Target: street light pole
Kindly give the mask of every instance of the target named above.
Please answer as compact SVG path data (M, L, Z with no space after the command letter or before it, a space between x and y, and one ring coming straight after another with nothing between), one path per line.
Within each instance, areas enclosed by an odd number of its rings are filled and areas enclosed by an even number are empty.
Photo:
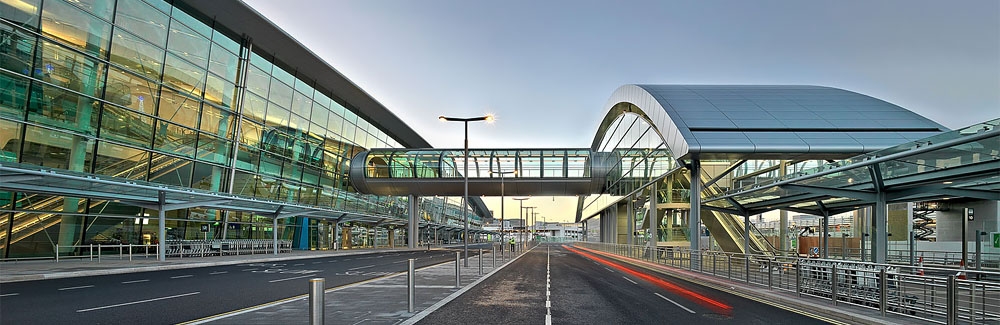
M499 171L495 172L491 170L489 174L499 174L501 181L501 215L500 219L501 223L500 230L500 250L503 251L504 241L504 202L505 198L504 193L505 190L504 185L504 175L510 173L517 175L517 171L516 170L504 172L501 167Z
M473 121L485 121L489 122L493 120L493 115L487 115L485 116L466 118L458 118L439 116L439 120L444 121L452 121L463 122L464 126L464 170L463 174L464 184L464 193L462 202L463 212L463 219L464 227L463 238L464 266L468 268L468 230L469 226L468 215L468 136L468 122Z
M523 211L524 210L523 201L528 199L530 198L514 198L514 200L518 200L520 204L519 215L519 220L521 220ZM524 223L522 226L522 234L525 226L526 228L526 222L524 222ZM521 235L520 236L523 240L523 235Z

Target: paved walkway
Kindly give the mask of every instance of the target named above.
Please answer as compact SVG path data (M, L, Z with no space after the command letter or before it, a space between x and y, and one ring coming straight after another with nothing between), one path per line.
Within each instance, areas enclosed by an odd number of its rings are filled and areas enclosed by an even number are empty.
M460 262L460 286L456 286L455 262L448 262L415 270L415 301L414 312L408 312L406 272L336 288L327 289L325 293L325 324L383 324L412 323L458 296L485 278L519 257L508 252L504 254L487 252L480 256L470 256L467 268ZM99 259L63 259L57 262L51 260L13 261L0 263L0 283L72 277L89 276L237 264L253 262L269 262L343 255L352 255L386 251L388 249L356 249L332 251L296 251L274 255L253 255L169 258L165 262L156 261L155 256L146 258L133 256L131 261L126 257L103 257ZM309 324L309 301L308 294L199 320L193 320L188 324L273 324L276 320L288 324ZM443 248L461 248L460 244ZM483 269L480 274L480 261Z

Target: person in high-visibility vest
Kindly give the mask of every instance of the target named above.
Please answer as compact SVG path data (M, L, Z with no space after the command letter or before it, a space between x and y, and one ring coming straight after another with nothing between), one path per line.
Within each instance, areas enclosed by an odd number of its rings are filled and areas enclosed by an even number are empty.
M512 252L515 250L515 239L513 238L511 238L509 242L510 244L510 248Z

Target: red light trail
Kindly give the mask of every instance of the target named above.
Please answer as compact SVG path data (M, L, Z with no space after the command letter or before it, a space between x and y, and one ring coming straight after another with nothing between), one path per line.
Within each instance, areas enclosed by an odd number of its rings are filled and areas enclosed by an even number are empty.
M597 256L568 246L562 245L565 249L606 265L633 276L640 278L657 286L695 302L706 307L719 310L727 314L732 311L732 307L726 304L687 289L656 277L636 271L625 266Z

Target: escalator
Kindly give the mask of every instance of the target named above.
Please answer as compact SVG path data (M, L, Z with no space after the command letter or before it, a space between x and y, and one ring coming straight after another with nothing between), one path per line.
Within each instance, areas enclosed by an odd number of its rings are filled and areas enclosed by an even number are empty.
M730 253L744 253L768 255L773 255L775 250L771 243L767 241L761 233L754 225L750 224L749 249L745 248L744 238L745 228L743 217L725 213L702 209L701 212L701 220L721 249ZM721 194L721 189L714 184L703 189L707 196L716 196ZM688 173L680 173L682 185L690 189L690 177ZM708 181L702 174L702 184Z
M65 197L36 194L31 194L18 197L13 207L23 212L15 212L12 218L0 218L0 229L7 229L9 220L14 220L10 233L10 244L14 244L31 237L51 227L59 225L62 221L62 214L65 208ZM180 169L192 163L188 160L164 155L156 155L151 159L145 158L151 153L143 151L134 155L102 167L96 174L106 175L126 179L135 179L134 175L144 175L146 170L152 177ZM0 231L0 249L6 249L8 244L6 231ZM89 204L88 209L93 209L107 203L106 201L88 200ZM193 148L193 146L181 146L187 148ZM89 228L87 233L93 233Z

